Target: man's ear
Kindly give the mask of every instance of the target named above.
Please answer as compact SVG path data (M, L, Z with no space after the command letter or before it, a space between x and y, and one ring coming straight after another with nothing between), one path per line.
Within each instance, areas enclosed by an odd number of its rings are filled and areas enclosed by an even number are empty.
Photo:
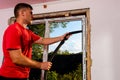
M24 16L24 11L23 12L22 10L21 15Z
M20 12L20 15L23 16L24 16L25 12L25 10L23 8Z

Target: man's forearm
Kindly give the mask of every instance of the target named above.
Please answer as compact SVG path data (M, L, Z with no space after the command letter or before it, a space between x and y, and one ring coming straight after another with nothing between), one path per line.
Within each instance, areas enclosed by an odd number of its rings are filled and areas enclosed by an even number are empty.
M33 68L36 68L45 70L49 70L51 68L52 64L51 62L38 62L34 60L32 60L23 55L17 64L17 65L22 66Z
M60 35L59 37L51 38L43 38L42 43L42 44L49 45L47 44L51 44L61 41L63 39Z
M17 65L25 67L36 68L40 69L49 70L47 69L51 66L51 62L38 62L34 60L32 60L29 58L25 56L21 53L21 50L11 50L13 51L9 51L10 56L13 63Z

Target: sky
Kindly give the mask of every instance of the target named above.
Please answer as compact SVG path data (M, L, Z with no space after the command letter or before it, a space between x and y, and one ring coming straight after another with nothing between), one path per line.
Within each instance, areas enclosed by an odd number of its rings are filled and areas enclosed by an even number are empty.
M60 48L60 50L64 51L67 50L71 53L77 53L82 51L82 33L77 33L79 34L74 34L66 41L65 42ZM64 28L60 27L54 29L54 32L50 33L50 37L54 37L62 35L66 33L67 32L75 31L80 30L82 30L82 27L81 22L83 21L78 20L80 21L71 21L67 23L69 24L65 25L68 27ZM54 44L53 44L49 46L49 52L54 51L59 44L59 42Z

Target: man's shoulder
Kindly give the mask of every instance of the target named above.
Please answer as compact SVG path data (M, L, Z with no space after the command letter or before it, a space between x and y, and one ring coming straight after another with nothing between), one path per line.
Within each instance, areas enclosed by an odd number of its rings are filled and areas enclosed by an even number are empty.
M16 23L14 23L10 25L9 24L8 29L19 30L20 30L20 26Z
M9 25L5 32L12 34L13 33L21 33L21 29L20 26L15 23L10 25Z

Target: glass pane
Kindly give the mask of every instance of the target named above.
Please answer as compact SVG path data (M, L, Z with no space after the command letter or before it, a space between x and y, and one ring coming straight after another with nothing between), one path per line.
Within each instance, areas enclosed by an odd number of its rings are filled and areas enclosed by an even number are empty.
M51 30L52 28L50 35L50 37L54 37L62 35L68 32L82 30L82 25L80 20L78 21L73 21L65 22L63 23L67 23L65 25L62 23L64 22L52 23L51 25ZM69 51L69 53L75 53L73 54L77 53L82 52L82 33L78 33L80 34L74 34L66 41L65 42L62 46L59 51ZM49 46L49 52L54 51L57 46L58 46L59 42L54 44L53 44ZM53 25L56 24L58 25Z
M48 80L52 78L57 78L57 80L82 80L82 72L83 74L82 69L82 32L80 33L71 35L71 37L67 40L65 42L60 48L56 55L53 59L52 62L53 64L51 70L48 74ZM61 22L55 22L51 23L50 30L51 30L50 35L50 37L55 37L65 34L65 33L75 31L82 30L82 21L80 20L75 21L77 20L73 21ZM53 44L49 46L49 51L50 55L53 54L53 53L56 48L60 43L60 42ZM49 76L50 75L54 75L54 77L53 76Z

